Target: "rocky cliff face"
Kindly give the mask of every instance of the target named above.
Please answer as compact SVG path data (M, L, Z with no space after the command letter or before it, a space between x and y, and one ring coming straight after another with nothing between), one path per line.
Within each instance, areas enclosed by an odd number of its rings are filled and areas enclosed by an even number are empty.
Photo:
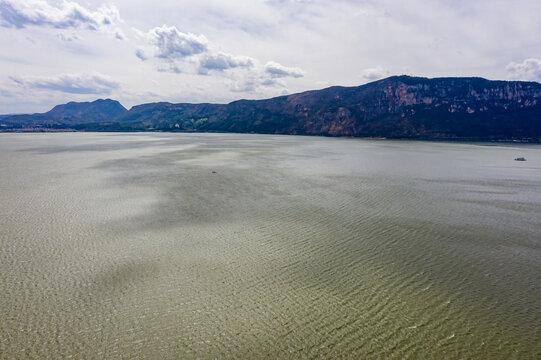
M169 113L161 113L162 126L167 126L168 119L175 119L175 128L183 130L252 132L341 136L366 136L422 138L479 138L488 139L511 138L541 138L541 85L533 82L518 82L490 81L479 78L444 78L432 79L401 76L392 77L358 87L335 87L265 100L253 101L243 100L224 105L191 106L185 103L181 108L171 104ZM136 112L130 111L133 120L138 118Z
M538 83L489 81L479 78L433 79L426 81L421 79L414 82L416 78L399 77L384 80L381 85L385 100L389 102L388 111L396 110L401 107L419 105L462 105L472 102L479 104L484 103L505 107L516 104L520 107L536 105L541 97ZM449 112L457 107L450 107ZM480 106L479 111L485 111Z
M533 82L515 82L493 81L477 78L448 78L430 79L401 76L393 77L355 88L334 88L287 97L286 103L297 110L289 114L299 120L296 127L292 130L298 133L359 136L421 137L454 138L466 137L487 138L515 137L524 138L541 136L541 85Z

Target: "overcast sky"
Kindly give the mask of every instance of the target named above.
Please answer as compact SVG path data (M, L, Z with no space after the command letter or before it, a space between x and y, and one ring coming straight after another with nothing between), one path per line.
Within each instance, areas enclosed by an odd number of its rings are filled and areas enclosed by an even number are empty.
M336 85L358 85L387 76L403 74L432 77L439 76L479 76L491 79L512 79L541 81L541 1L537 0L387 0L375 1L333 0L196 0L113 0L104 2L88 0L0 0L0 113L40 112L49 110L53 105L70 101L91 101L101 97L117 99L128 108L136 104L159 101L182 102L227 102L241 98L256 99Z

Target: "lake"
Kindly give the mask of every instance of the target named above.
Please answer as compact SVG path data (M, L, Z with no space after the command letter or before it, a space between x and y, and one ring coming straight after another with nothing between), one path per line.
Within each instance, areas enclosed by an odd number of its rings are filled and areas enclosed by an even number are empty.
M235 134L117 133L46 133L42 134L0 134L0 358L167 358L172 359L303 358L541 359L541 145L522 144L430 142ZM525 162L513 161L523 155Z

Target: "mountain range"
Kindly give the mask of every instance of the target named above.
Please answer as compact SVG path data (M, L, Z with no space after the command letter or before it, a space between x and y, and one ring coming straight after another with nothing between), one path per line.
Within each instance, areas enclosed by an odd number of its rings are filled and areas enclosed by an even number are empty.
M108 99L85 103L71 103L56 106L47 113L0 117L0 123L3 129L72 129L86 131L186 131L255 133L432 139L526 140L541 141L541 84L534 82L512 81L495 81L472 77L466 78L428 78L404 76L393 76L357 87L345 87L337 86L262 100L239 100L228 104L152 103L134 106L129 111L116 101Z

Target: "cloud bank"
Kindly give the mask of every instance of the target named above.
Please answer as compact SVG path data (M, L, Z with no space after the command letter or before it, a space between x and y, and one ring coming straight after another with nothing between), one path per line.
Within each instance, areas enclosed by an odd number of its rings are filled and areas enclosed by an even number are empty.
M83 28L91 30L97 30L110 25L117 24L120 20L119 10L113 5L102 6L95 11L88 10L77 3L69 1L64 1L55 6L43 0L0 0L0 26L7 27L24 28L28 26L43 26L61 29L72 28Z
M506 69L508 73L510 79L519 80L530 80L541 81L541 60L534 58L529 58L520 63L511 62L507 65Z
M169 26L164 25L161 27L152 28L148 33L149 40L155 47L156 51L155 56L159 58L168 59L174 59L187 57L203 53L208 50L208 41L204 35L197 35L190 33L184 33L180 31L174 26Z
M104 75L98 72L74 74L61 74L56 76L40 77L11 77L11 80L16 84L23 87L33 89L42 89L56 91L73 94L90 94L94 95L101 94L110 94L112 90L119 88L119 84L113 80L110 76Z
M230 85L230 91L237 92L252 92L261 87L286 87L285 83L275 79L294 78L304 77L304 71L300 68L284 66L277 62L270 61L263 65L255 58L244 55L235 55L220 50L220 46L212 42L203 35L183 32L175 26L162 25L145 32L135 30L140 46L135 50L135 56L142 61L153 60L157 71L179 74L212 75L228 78Z
M364 69L361 74L362 78L366 80L367 81L373 81L381 79L389 75L389 71L380 66L376 66L376 67Z
M304 72L302 69L293 67L287 67L273 61L270 61L265 64L264 69L267 74L274 78L279 78L290 77L299 78L304 76Z
M201 74L207 74L208 72L213 70L220 71L237 68L250 68L254 67L255 60L249 57L245 56L236 56L222 52L219 52L215 54L206 54L201 60L199 65Z

